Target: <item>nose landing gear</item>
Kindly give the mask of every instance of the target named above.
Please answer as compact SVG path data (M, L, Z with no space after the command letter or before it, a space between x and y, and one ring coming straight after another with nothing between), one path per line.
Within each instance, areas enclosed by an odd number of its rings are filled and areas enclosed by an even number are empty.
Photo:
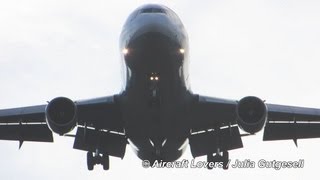
M222 163L222 166L224 170L227 170L229 165L229 155L228 151L224 151L222 154L222 156L220 152L218 152L214 155L212 154L208 154L207 157L207 162L210 163L214 164L218 163ZM208 169L210 170L213 168L210 166L208 166Z
M158 73L151 73L149 76L149 89L150 93L149 94L150 98L149 105L152 107L159 106L160 104L159 89L158 84L160 80L160 75L159 77Z

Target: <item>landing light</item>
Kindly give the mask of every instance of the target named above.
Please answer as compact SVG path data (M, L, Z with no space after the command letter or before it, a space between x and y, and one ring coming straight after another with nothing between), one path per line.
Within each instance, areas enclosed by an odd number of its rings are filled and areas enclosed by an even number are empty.
M157 76L151 76L150 79L152 81L158 81L159 79L159 77Z
M179 51L182 55L183 54L185 53L185 49L181 48L180 47Z
M124 48L122 51L123 54L126 55L130 52L129 51L127 48Z

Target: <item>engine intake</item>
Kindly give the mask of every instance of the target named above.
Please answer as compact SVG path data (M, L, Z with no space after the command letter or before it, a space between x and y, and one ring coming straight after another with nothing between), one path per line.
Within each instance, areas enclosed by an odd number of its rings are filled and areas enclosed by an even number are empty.
M267 118L267 108L264 102L259 98L252 96L248 96L243 98L238 102L238 103L236 111L238 119L238 124L241 129L251 134L253 134L261 130L264 126L266 122Z
M71 131L76 126L77 122L77 107L75 103L71 100L67 98L63 97L58 97L50 101L46 108L46 121L48 125L48 126L51 130L52 131L60 135L63 135Z

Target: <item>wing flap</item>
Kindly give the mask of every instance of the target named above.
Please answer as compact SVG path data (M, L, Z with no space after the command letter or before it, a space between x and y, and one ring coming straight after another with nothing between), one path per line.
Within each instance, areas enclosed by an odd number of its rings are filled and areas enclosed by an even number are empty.
M204 155L216 153L216 152L218 148L222 151L235 149L240 148L244 147L243 146L239 129L237 126L232 126L234 127L229 127L221 129L218 131L214 131L214 130L206 132L201 132L193 134L189 137L189 142L191 150L193 157L203 156Z
M85 150L83 151L95 152L97 148L98 149L100 153L106 154L117 157L123 158L124 156L127 142L125 136L121 134L114 133L83 128L84 127L79 127L77 131L76 136L74 143L74 149Z
M20 124L18 125L0 125L0 139L3 140L7 140L28 141L49 142L53 142L53 137L52 133L46 124L30 124L32 125L26 124Z
M316 138L320 137L320 123L267 123L265 127L263 139L264 141L281 140L288 140L292 139L294 140L299 139Z
M296 141L297 139L316 138L320 137L320 109L300 107L279 105L273 104L267 104L268 110L268 121L264 129L264 134L263 139L264 141L279 140L288 140L292 139Z
M33 106L17 108L0 110L0 140L14 140L22 142L24 141L53 142L53 136L51 131L48 127L46 123L45 116L45 111L46 105L40 105L36 106Z

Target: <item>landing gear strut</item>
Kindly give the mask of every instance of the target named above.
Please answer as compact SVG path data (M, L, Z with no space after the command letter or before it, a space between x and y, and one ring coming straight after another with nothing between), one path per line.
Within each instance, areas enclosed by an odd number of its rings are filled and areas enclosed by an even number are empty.
M88 152L87 155L87 164L88 170L92 171L94 169L94 165L99 164L101 164L102 165L104 170L109 170L109 165L110 167L109 162L110 164L109 159L109 155L105 154L99 155L101 154L97 153Z
M223 151L222 156L220 152L218 152L214 155L212 154L208 154L207 157L207 162L215 164L221 162L223 166L222 166L224 170L227 170L228 168L229 159L229 155L228 151ZM208 169L212 169L213 167L208 166Z

